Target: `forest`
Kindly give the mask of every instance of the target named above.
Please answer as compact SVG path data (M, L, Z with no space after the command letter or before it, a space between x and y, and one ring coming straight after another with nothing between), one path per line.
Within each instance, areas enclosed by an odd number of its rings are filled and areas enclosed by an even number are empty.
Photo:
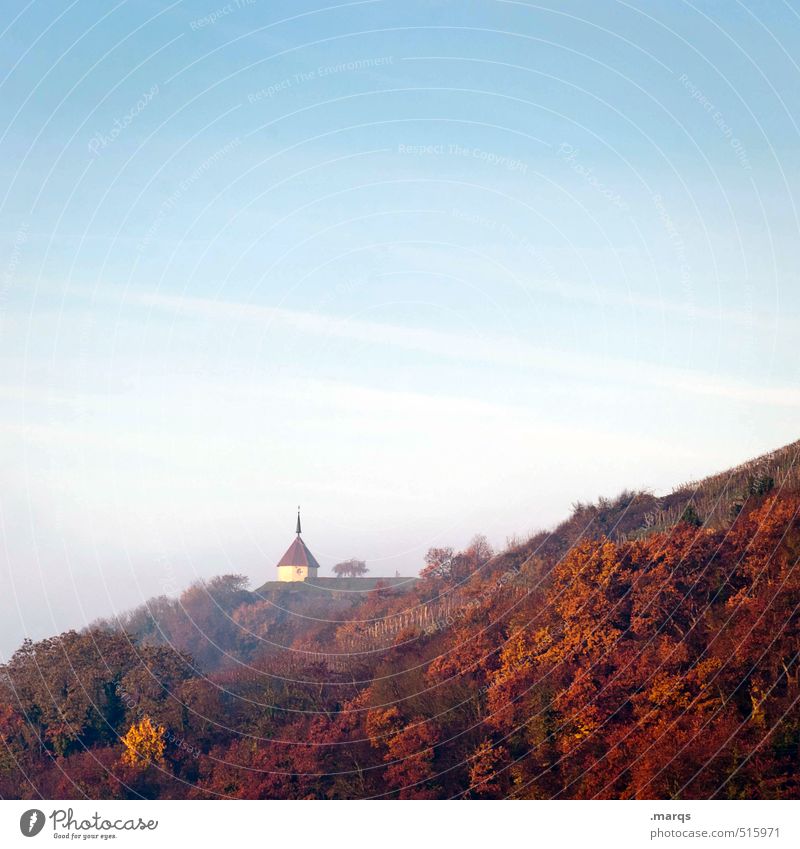
M405 591L379 585L368 593L250 591L243 576L225 575L189 587L177 598L157 598L123 616L37 642L26 641L0 670L0 797L9 798L132 799L136 798L667 799L771 799L800 797L800 626L800 488L797 443L718 476L685 485L666 497L630 492L592 504L576 504L567 521L496 553L481 535L462 550L430 549L417 582Z

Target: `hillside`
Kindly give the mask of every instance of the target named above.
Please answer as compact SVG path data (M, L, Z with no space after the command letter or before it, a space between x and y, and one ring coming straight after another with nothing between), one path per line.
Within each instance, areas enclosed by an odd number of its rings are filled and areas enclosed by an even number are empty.
M378 583L365 593L332 581L314 588L268 584L251 593L239 576L224 576L189 588L179 599L159 598L113 622L23 646L0 672L0 795L5 797L324 798L384 797L595 798L796 798L800 790L799 639L800 482L797 462L800 443L796 443L658 498L648 493L628 493L590 505L578 504L565 523L497 554L479 536L461 553L445 548L429 551L418 582L398 587Z
M714 528L726 528L749 499L773 491L787 493L800 491L800 440L788 445L701 480L689 482L677 487L669 495L657 497L648 492L625 491L613 499L602 498L595 504L576 503L571 517L551 531L539 533L517 551L524 556L541 549L556 554L563 553L581 537L606 535L618 541L645 535L654 531L667 530L676 525L690 507L703 526Z

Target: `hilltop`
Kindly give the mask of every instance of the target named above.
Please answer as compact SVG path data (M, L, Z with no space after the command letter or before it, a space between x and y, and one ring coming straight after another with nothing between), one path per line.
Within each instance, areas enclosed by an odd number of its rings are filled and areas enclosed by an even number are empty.
M720 529L728 526L749 501L773 491L784 494L800 492L800 439L783 447L697 481L691 481L678 486L669 494L659 497L647 491L626 490L613 498L601 498L595 503L575 502L571 516L551 530L541 531L525 542L512 547L507 553L510 562L523 560L532 554L545 552L552 556L564 553L579 539L605 535L617 541L639 538L658 531L666 531L678 524L688 513L692 521L708 528Z

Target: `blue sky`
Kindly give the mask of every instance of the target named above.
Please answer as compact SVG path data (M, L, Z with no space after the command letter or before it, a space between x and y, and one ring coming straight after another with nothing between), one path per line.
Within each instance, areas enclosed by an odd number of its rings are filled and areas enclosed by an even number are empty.
M3 549L0 650L181 587L196 578L237 570L262 583L291 539L294 506L303 504L306 540L325 568L351 555L366 558L374 573L415 572L429 545L462 544L481 530L497 545L555 523L574 502L636 486L662 491L798 438L798 169L800 8L783 2L358 2L27 3L9 0L0 30L0 401Z

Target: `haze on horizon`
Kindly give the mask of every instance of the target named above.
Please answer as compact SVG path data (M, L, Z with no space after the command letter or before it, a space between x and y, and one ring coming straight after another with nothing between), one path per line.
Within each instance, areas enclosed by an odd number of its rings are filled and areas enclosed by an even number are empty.
M292 537L296 504L303 506L304 537L325 570L350 555L366 559L373 574L415 573L431 545L462 545L480 531L497 547L567 516L572 502L640 487L662 492L798 439L798 136L800 16L786 3L649 4L569 0L551 9L520 3L277 2L205 3L74 4L60 9L8 0L0 74L0 427L2 439L0 659L27 637L51 635L220 573L244 572L256 587L268 578Z

